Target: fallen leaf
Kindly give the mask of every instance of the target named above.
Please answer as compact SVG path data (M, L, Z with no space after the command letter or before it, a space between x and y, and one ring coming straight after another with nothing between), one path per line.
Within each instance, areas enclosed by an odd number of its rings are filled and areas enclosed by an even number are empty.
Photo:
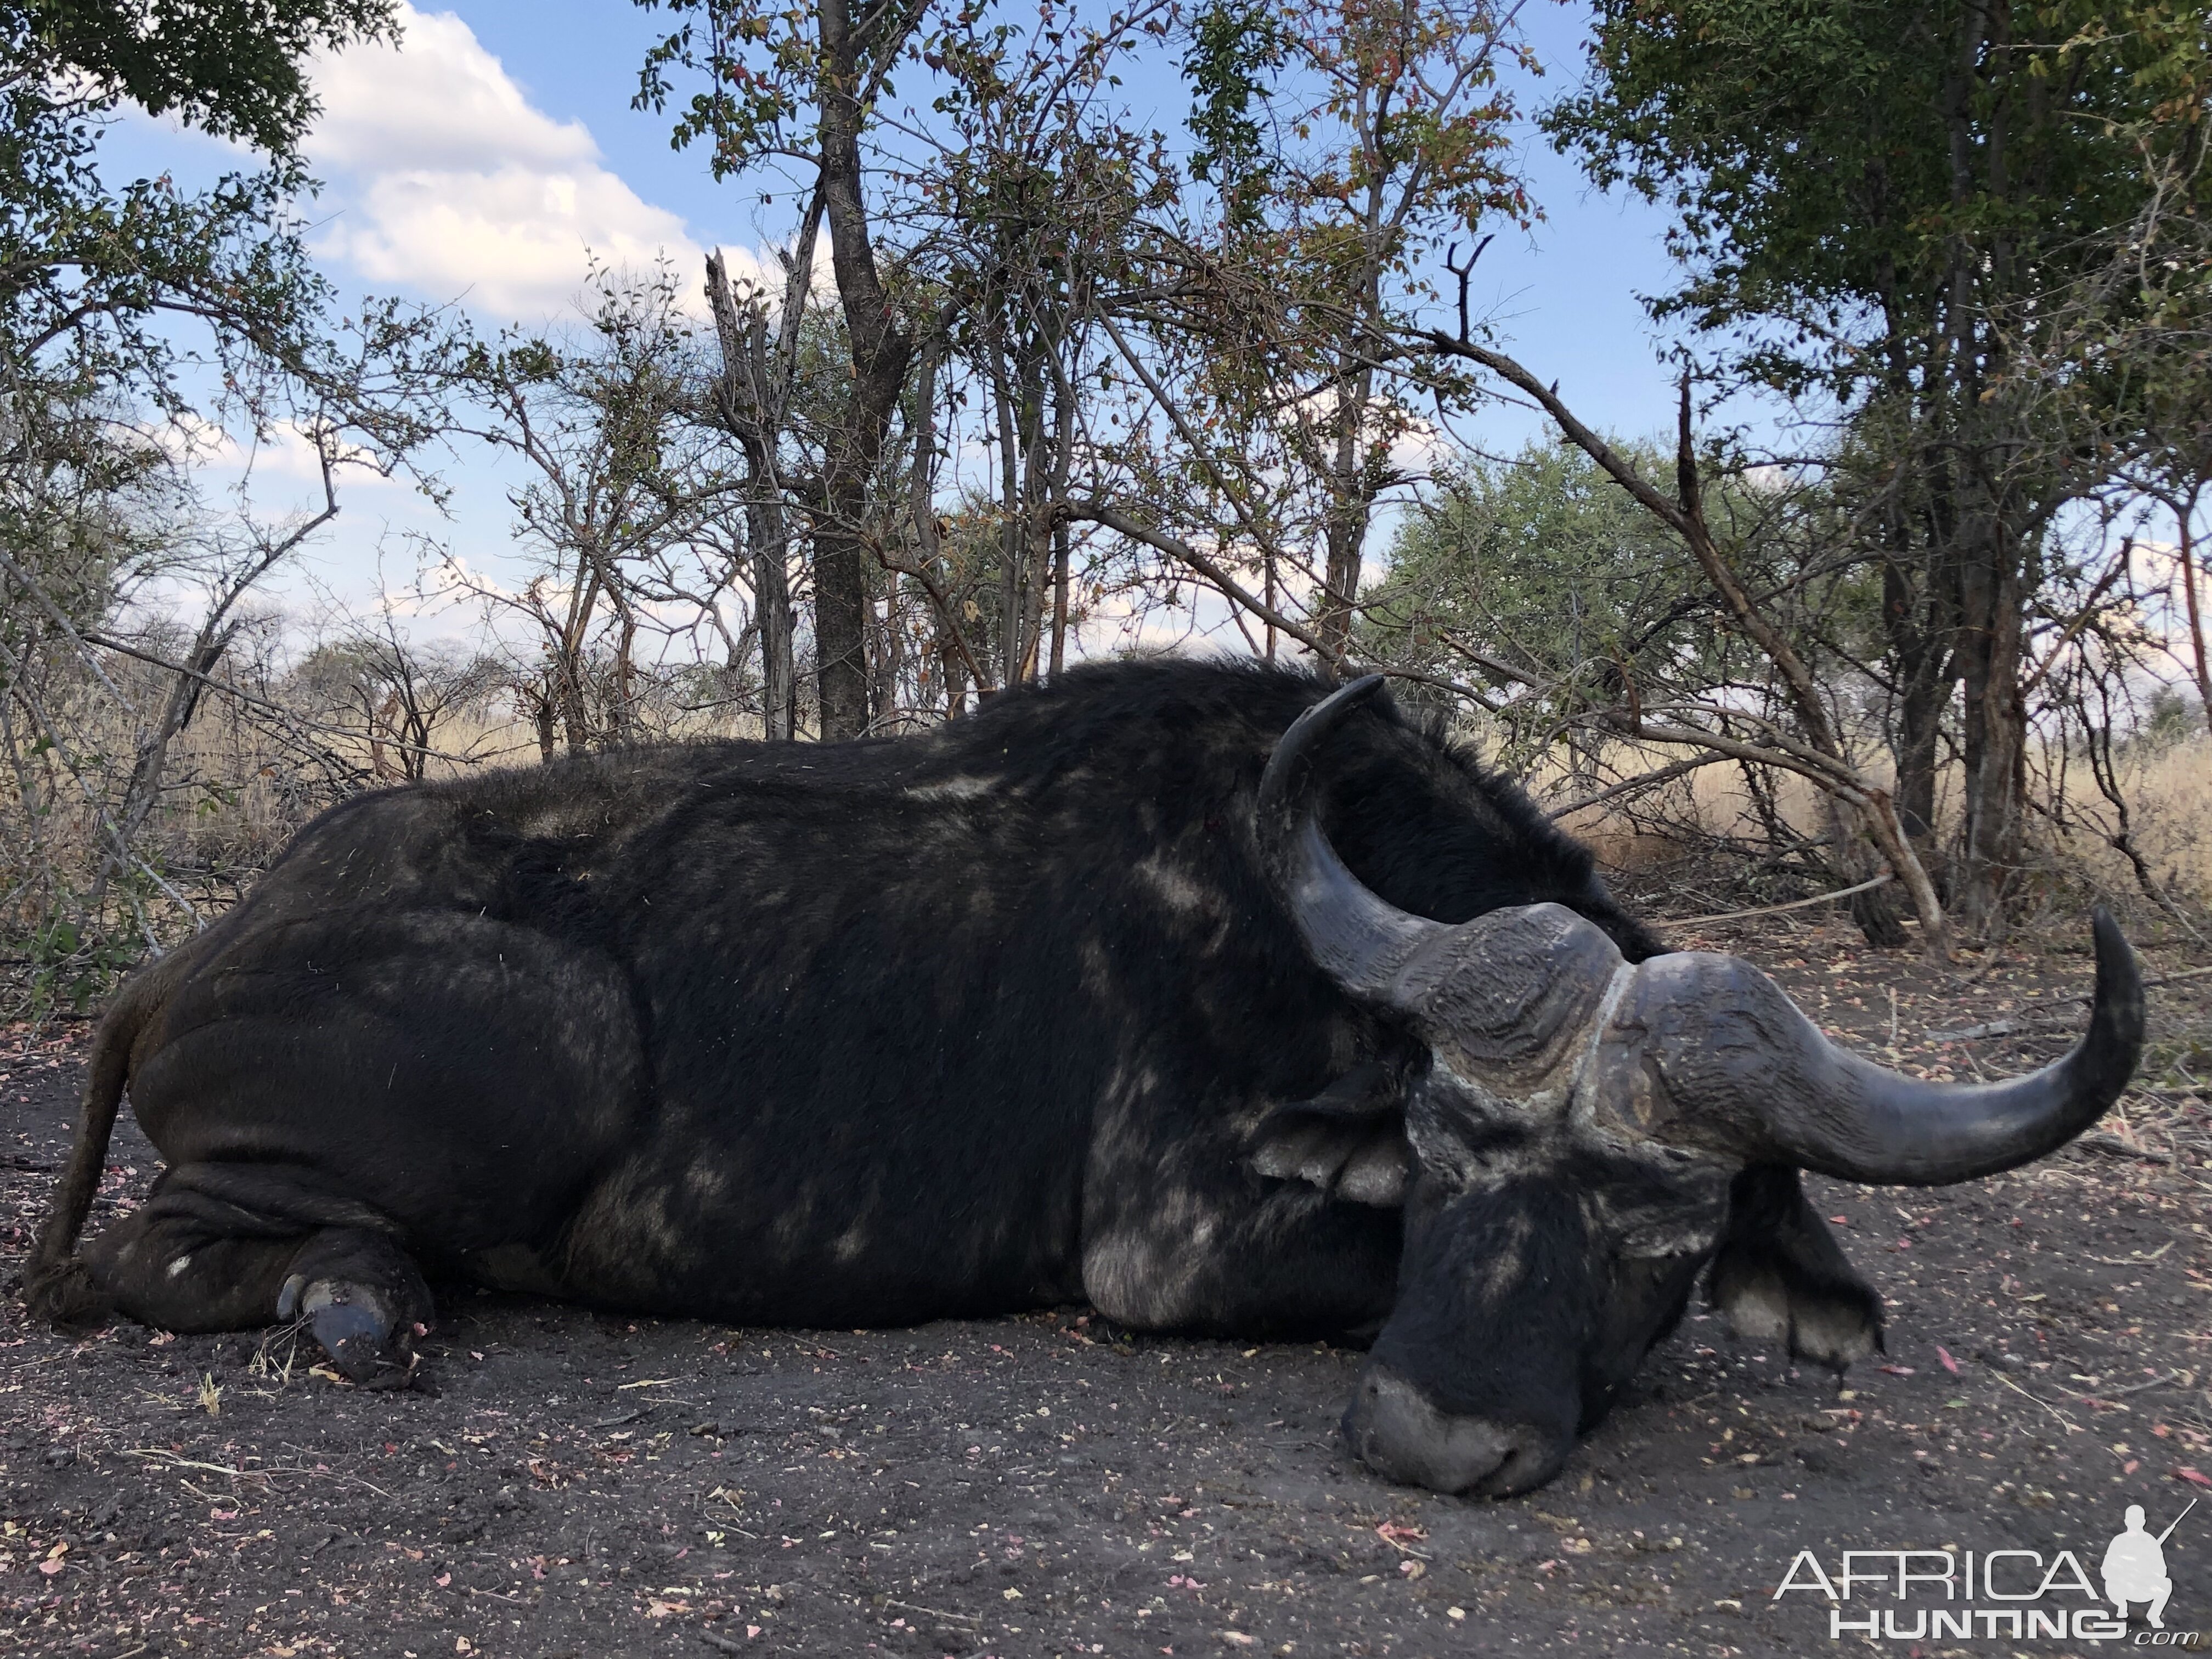
M1900 1376L1908 1376L1915 1374L1916 1368L1889 1364L1885 1364L1877 1368L1883 1373Z
M2199 1486L2212 1489L2212 1478L2209 1478L2195 1468L2181 1467L2174 1471L2175 1477Z
M1936 1352L1942 1364L1948 1371L1957 1374L1960 1368L1952 1355L1939 1344L1936 1348Z

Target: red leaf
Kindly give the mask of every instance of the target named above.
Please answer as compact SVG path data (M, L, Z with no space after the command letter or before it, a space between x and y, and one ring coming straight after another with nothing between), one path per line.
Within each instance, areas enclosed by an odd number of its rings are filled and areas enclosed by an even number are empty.
M1956 1374L1960 1370L1956 1360L1939 1344L1936 1348L1936 1352L1942 1364L1948 1371Z
M1883 1373L1900 1376L1908 1376L1915 1374L1915 1368L1888 1364L1885 1364L1877 1368Z
M2212 1480L2194 1468L2184 1467L2177 1468L2174 1472L2176 1477L2208 1488L2212 1488Z

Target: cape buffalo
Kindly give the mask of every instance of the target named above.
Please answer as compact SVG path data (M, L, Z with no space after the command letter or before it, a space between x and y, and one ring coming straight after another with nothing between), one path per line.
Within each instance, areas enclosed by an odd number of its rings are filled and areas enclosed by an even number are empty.
M1800 1169L1873 1182L1939 1184L1995 1172L2050 1152L2099 1116L2130 1077L2141 1043L2142 988L2130 950L2101 915L2091 1030L2069 1058L2031 1077L1976 1088L1932 1085L1881 1070L1829 1045L1769 980L1737 958L1661 951L1522 794L1361 681L1337 692L1308 675L1255 666L1148 661L1080 669L921 736L825 746L725 743L634 749L361 797L320 817L231 913L128 982L98 1029L79 1139L26 1279L33 1305L58 1318L111 1309L167 1328L223 1330L300 1316L353 1379L404 1382L432 1304L423 1274L733 1324L889 1325L1082 1299L1136 1328L1372 1336L1371 1358L1345 1418L1349 1443L1379 1472L1440 1491L1510 1494L1545 1481L1683 1308L1699 1273L1740 1328L1839 1368L1879 1344L1881 1307L1798 1192ZM73 1254L124 1089L168 1166L144 1205Z

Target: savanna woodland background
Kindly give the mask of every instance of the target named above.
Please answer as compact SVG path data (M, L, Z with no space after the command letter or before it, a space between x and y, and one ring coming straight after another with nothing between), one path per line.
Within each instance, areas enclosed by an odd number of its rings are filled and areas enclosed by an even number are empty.
M1349 1459L1331 1427L1361 1364L1349 1349L1132 1334L1075 1309L872 1334L736 1331L462 1291L444 1296L416 1392L350 1390L296 1333L55 1332L0 1305L0 1619L25 1650L94 1655L918 1653L1792 1652L1825 1640L1826 1605L1771 1594L1798 1547L2102 1549L2131 1501L2164 1527L2212 1483L2212 751L2201 541L2212 515L2212 37L2194 0L696 0L544 9L543 27L605 31L605 76L763 233L717 253L573 246L582 302L548 326L492 281L425 307L439 235L383 264L409 298L368 296L377 205L325 215L307 159L342 120L341 73L407 33L489 63L459 20L388 0L0 0L0 1272L17 1268L71 1134L88 1016L122 973L221 912L312 814L357 790L672 738L810 742L922 729L1086 658L1179 647L1386 672L1583 835L1673 940L1753 955L1830 1030L1897 1065L1957 1077L2023 1069L2060 1053L2079 1023L2088 903L2120 910L2152 980L2150 1054L2122 1107L2066 1154L1988 1182L1913 1194L1814 1183L1815 1201L1887 1299L1888 1353L1838 1382L1689 1317L1551 1488L1496 1505L1389 1488ZM1605 422L1487 274L1589 188L1626 195L1670 233L1647 337L1673 355L1646 410ZM370 94L428 225L453 191L407 144L447 87L396 74ZM588 137L515 99L484 106L594 191ZM317 562L404 498L367 599ZM127 1122L111 1150L98 1222L134 1205L159 1156ZM2203 1509L2172 1539L2176 1629L2205 1627ZM242 486L281 464L313 502Z
M313 62L392 38L404 20L386 0L9 1L0 99L0 923L9 1006L67 1015L230 901L309 815L355 790L669 737L824 740L921 728L1113 646L1102 618L1182 622L1209 648L1392 672L1677 915L1839 891L1869 942L1949 955L2100 896L2158 937L2207 925L2207 661L2198 540L2212 503L2212 46L2191 3L1698 0L1596 5L1583 61L1534 64L1516 6L1483 0L1143 0L1129 5L647 0L655 45L618 73L700 167L788 219L774 259L594 265L580 312L563 331L490 330L459 308L341 298L309 251ZM1668 210L1679 281L1646 302L1678 343L1680 397L1638 435L1600 433L1468 298L1486 242L1539 216L1509 135L1530 118L1599 185L1630 185ZM505 457L520 581L501 583L418 538L414 585L477 608L472 642L422 639L396 598L301 621L263 595L371 472L439 496L460 455ZM233 140L237 168L205 190L114 171L102 145L131 106ZM321 512L270 517L214 488L214 459L281 440L320 466ZM1501 454L1483 446L1498 399L1540 407L1548 436Z

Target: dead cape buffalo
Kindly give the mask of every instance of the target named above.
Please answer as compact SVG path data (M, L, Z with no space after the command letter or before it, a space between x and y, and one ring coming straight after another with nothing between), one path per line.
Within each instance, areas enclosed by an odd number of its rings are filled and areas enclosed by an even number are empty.
M177 1330L235 1329L302 1316L343 1370L365 1382L404 1381L434 1276L733 1324L885 1325L1083 1300L1134 1328L1372 1336L1371 1357L1345 1419L1349 1443L1378 1472L1441 1491L1509 1494L1545 1481L1683 1308L1700 1271L1738 1327L1838 1367L1878 1345L1881 1308L1798 1191L1801 1169L1875 1183L1954 1183L2045 1156L2098 1118L2130 1077L2141 1042L2141 985L2130 949L2101 916L2090 1031L2069 1058L2031 1077L1972 1088L1887 1073L1829 1044L1765 975L1731 957L1663 953L1527 799L1361 681L1340 691L1287 671L1182 662L1086 667L921 736L827 746L720 744L632 750L366 796L319 818L234 911L129 982L99 1027L79 1139L26 1279L33 1305L61 1318L109 1309ZM168 1166L146 1203L73 1254L124 1089Z

